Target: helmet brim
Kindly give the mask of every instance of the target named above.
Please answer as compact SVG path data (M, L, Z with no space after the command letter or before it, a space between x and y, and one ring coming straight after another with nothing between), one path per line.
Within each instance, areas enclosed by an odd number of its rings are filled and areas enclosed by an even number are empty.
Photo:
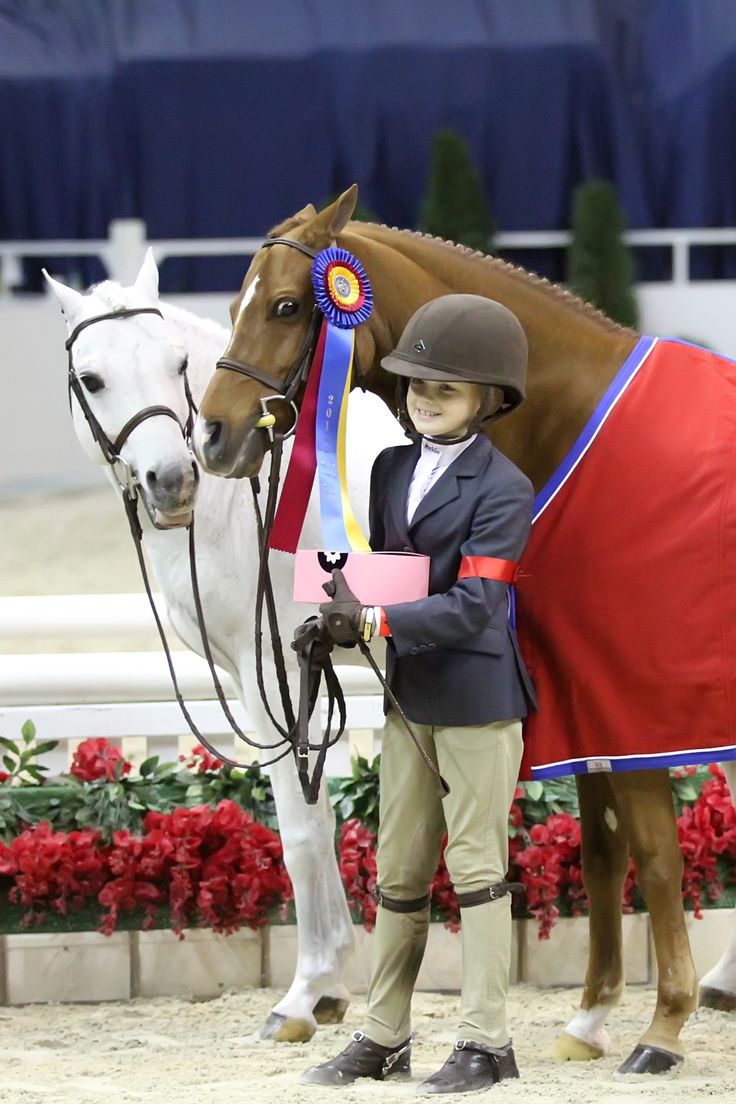
M403 355L395 351L381 359L381 366L387 371L400 376L430 380L460 382L477 382L471 380L463 381L459 379L456 370L428 365Z

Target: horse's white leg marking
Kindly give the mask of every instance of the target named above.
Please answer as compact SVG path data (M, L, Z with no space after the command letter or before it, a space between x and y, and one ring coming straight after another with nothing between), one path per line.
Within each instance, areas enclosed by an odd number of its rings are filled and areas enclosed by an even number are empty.
M588 1010L579 1010L565 1028L566 1033L594 1047L599 1048L605 1055L610 1047L610 1036L603 1026L610 1012L615 1005L617 998L613 998L612 1003L598 1005Z
M615 832L618 827L618 821L614 810L607 806L604 812L604 821L611 832Z
M732 929L730 940L718 963L707 972L701 980L701 987L708 988L733 995L736 1001L736 924ZM736 762L728 762L721 765L731 791L732 798L736 804Z

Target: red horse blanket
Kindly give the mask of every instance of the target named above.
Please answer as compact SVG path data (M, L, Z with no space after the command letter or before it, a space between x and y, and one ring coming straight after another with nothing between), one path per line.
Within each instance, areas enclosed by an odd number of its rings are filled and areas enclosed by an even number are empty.
M522 559L516 590L517 622L522 649L539 693L539 711L526 721L525 777L545 778L568 773L636 769L736 758L736 363L683 342L642 338L616 377L565 462L537 498L531 539Z

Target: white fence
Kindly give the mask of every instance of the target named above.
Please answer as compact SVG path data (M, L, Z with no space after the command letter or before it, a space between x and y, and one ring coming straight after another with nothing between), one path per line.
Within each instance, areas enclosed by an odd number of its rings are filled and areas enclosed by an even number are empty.
M111 221L107 239L94 239L0 242L0 279L4 287L13 287L21 282L21 259L35 257L97 257L102 261L110 277L124 284L131 283L139 268L147 247L152 246L158 264L171 257L252 256L261 246L263 238L166 239L148 240L145 221L133 219ZM657 247L670 250L671 260L671 284L680 285L690 283L690 254L693 247L707 246L724 247L736 245L736 228L678 228L671 229L627 231L623 236L632 249ZM516 231L496 234L493 247L499 251L563 249L570 245L572 237L570 231Z
M4 431L0 438L0 497L10 497L25 492L76 489L100 485L102 477L82 454L70 425L66 397L66 356L63 345L64 329L52 296L4 296L1 289L11 287L20 280L20 259L31 256L44 256L53 270L53 257L90 255L100 257L110 276L127 285L134 279L146 248L150 243L159 262L174 256L241 256L245 271L250 255L260 246L261 238L148 241L145 224L132 219L111 223L108 239L93 241L0 242L0 331L3 335L3 354L0 360L0 386L3 395ZM659 246L672 250L673 280L637 285L641 331L654 335L683 337L700 342L727 356L736 355L736 281L689 281L691 250L700 245L733 246L736 242L736 229L681 229L631 232L626 237L633 248ZM230 293L170 295L171 302L227 325ZM499 250L558 248L567 246L570 236L563 232L501 234L495 239Z
M103 735L119 745L135 766L154 753L168 762L189 751L197 741L191 734L175 700L163 652L121 652L112 650L121 634L150 631L152 619L145 595L128 594L9 597L0 598L0 637L22 648L23 638L64 637L80 646L80 651L51 654L4 654L0 663L0 735L17 740L23 722L30 718L37 727L37 740L59 740L59 747L43 759L53 774L65 770L79 740ZM383 725L382 700L375 677L369 669L352 666L337 669L347 700L348 732L329 754L326 767L328 775L348 775L351 754L374 755L374 732ZM174 657L178 680L194 721L206 737L228 756L248 763L255 756L252 748L233 736L216 698L206 663L189 651L175 651ZM251 722L236 699L230 678L218 672L232 712L245 732L254 736ZM110 636L110 652L84 652L84 638ZM267 733L260 738L273 743L273 734Z

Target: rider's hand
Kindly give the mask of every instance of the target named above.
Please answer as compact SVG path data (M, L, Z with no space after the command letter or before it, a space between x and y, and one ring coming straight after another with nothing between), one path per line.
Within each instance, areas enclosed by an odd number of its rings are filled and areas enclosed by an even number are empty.
M362 637L365 624L365 608L350 589L341 570L336 568L332 572L332 580L322 585L330 600L321 604L319 610L329 635L335 643L350 646Z

